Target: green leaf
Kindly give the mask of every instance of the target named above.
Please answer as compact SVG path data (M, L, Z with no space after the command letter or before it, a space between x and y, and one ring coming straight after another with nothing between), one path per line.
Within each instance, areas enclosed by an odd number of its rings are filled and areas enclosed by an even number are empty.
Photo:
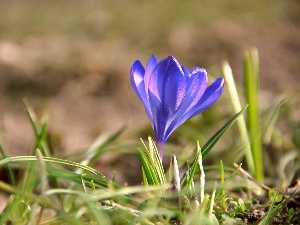
M242 147L244 150L245 157L249 171L253 174L255 173L254 161L249 139L248 132L245 119L243 115L241 115L237 120L237 126L239 130L240 134L240 138L242 143ZM239 99L239 95L235 84L234 77L232 71L228 62L224 62L223 65L223 70L224 78L226 85L231 101L231 103L233 107L234 113L237 113L242 109L240 100Z
M204 159L218 141L223 134L230 128L239 117L239 116L243 114L246 109L247 109L248 105L247 105L238 113L227 122L219 131L214 134L202 148L202 155L203 159Z
M54 163L64 165L82 169L86 171L91 173L91 174L95 175L94 181L96 184L96 180L95 178L102 180L103 182L107 182L110 181L110 180L96 170L88 166L83 165L79 163L74 162L67 160L57 158L49 157L42 157L42 159L46 162L50 163ZM38 159L34 156L17 156L15 157L6 158L1 160L0 161L0 167L9 163L25 162L36 162L37 160ZM81 180L82 175L80 174L79 175ZM34 165L35 164L31 163L30 165ZM63 171L62 169L61 173Z
M161 160L159 156L158 150L153 139L150 137L148 138L149 144L149 149L152 153L153 151L153 160L157 169L157 171L159 178L161 184L165 184L166 182L166 177L163 166Z
M249 105L247 112L248 116L247 117L247 122L252 153L254 162L255 172L254 177L259 181L263 183L264 178L263 169L262 149L261 132L260 123L259 100L259 62L258 53L256 49L249 52L246 52L244 58L244 65L245 87L245 93L247 101Z
M47 135L48 123L48 117L46 116L43 117L41 121L43 122L39 122L35 113L34 112L34 111L30 105L28 100L27 99L23 99L24 105L29 118L32 125L35 136L35 144L30 153L30 155L35 155L34 153L36 149L40 149L43 155L48 156L50 156L50 154L46 139Z
M245 106L242 110L230 119L218 132L214 134L202 148L201 150L202 152L202 159L204 159L221 137L234 123L239 117L241 115L242 115L245 110L246 110L247 106ZM181 181L182 188L186 186L187 184L187 180L191 179L189 177L190 173L185 173L182 178ZM198 163L199 156L198 158L196 154L196 156L194 160L193 159L192 165L194 165ZM198 165L196 168L199 169Z
M271 201L274 201L274 203L278 203L282 201L283 195L279 193L276 193L274 189L271 189L268 194L269 194L269 197Z
M157 172L154 164L152 160L147 155L143 150L139 149L138 150L138 156L140 160L141 166L142 164L142 172L144 176L143 179L144 181L145 179L144 183L146 183L149 185L159 185L158 177L157 176Z
M10 165L8 164L7 163L6 167L8 171L8 176L10 181L13 186L17 185L16 184L16 180L15 175ZM6 158L8 157L6 152L4 148L0 142L0 152L2 156L2 158Z
M143 179L145 184L152 185L162 185L166 183L166 179L162 164L159 157L158 151L153 140L149 137L149 143L150 147L149 150L143 141L142 142L144 146L144 149L138 149L138 154L142 167Z
M121 127L118 131L113 134L106 140L102 143L101 144L95 143L95 145L92 145L90 149L87 152L88 157L89 161L87 164L87 165L91 166L100 156L103 152L105 148L117 140L120 136L125 131L126 127L124 126L125 127ZM89 154L91 155L88 155Z
M190 187L192 184L194 177L195 174L199 165L198 163L201 152L200 146L198 144L197 147L197 152L196 156L191 165L186 172L185 175L182 180L181 184L181 188L184 189L185 187L190 188Z

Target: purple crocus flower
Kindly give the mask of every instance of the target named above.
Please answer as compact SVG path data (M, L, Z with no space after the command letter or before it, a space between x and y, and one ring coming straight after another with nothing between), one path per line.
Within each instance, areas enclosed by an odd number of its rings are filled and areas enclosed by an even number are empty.
M131 68L130 75L131 83L136 93L144 105L145 110L153 128L157 144L160 157L162 160L164 145L172 132L188 119L197 115L205 110L218 100L223 90L224 82L223 78L219 78L212 84L208 86L207 70L197 67L190 70L180 64L172 55L160 61L158 61L155 55L152 55L149 60L145 69L139 60L135 61Z

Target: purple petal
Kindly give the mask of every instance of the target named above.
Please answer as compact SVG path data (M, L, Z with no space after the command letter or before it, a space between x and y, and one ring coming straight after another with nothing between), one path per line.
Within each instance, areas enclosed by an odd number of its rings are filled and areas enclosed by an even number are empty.
M139 61L136 61L132 66L130 74L131 83L136 93L143 103L148 116L151 122L153 128L157 143L163 146L168 138L173 131L188 119L200 113L217 101L223 91L224 81L222 78L218 78L214 83L207 87L208 80L205 69L197 68L190 70L185 67L180 65L178 61L172 56L166 58L160 61L158 61L154 54L152 55L149 60L145 69ZM162 159L163 150L162 146L160 149L160 156Z
M144 105L145 110L149 119L152 120L152 116L148 98L146 94L144 79L145 70L140 61L138 60L136 61L135 61L131 69L130 74L130 80L133 88L136 93Z
M208 80L206 70L201 68L195 68L191 70L187 76L188 77L187 82L187 94L184 100L184 104L182 107L185 112L187 111L195 105L200 99L204 93L207 86Z
M166 107L167 107L169 111L174 113L181 104L183 99L184 99L186 90L186 78L179 64L176 60L175 58L170 58L170 62L168 70L166 73L164 85L164 98L163 96L165 108Z
M184 74L181 67L177 61L174 57L169 57L161 61L160 61L151 74L149 84L149 90L161 101L162 105L166 112L171 112L175 110L180 104L185 94L186 84Z
M205 110L217 101L221 95L223 91L224 85L224 79L222 78L218 78L217 80L206 89L202 97L198 103L194 106L192 110L194 111L190 117L189 118L193 117L197 115Z
M137 60L137 62L136 60L131 68L130 75L130 80L133 88L136 93L143 103L146 100L144 80L145 69L144 68L139 60Z
M180 105L185 96L186 86L186 79L180 66L176 59L169 57L158 63L151 75L149 85L149 101L155 129L156 137L160 141L166 141L166 130L173 119L176 115L176 110Z
M145 85L146 95L148 95L149 82L151 74L158 63L158 61L155 55L152 55L148 61L147 65L145 69L145 74L144 79Z
M208 87L207 87L205 91L198 102L191 108L186 108L186 111L182 114L174 119L175 120L171 123L166 132L168 134L170 134L177 128L181 125L188 119L197 115L205 110L214 103L216 102L222 93L224 85L224 81L223 78L218 78L215 82Z
M154 132L156 140L157 141L161 142L165 142L166 141L164 137L166 125L165 125L167 117L164 114L163 108L161 107L161 103L159 99L151 92L149 92L149 101L151 106L152 120L152 125Z
M184 99L182 104L179 109L176 113L176 117L174 117L172 121L171 120L169 124L166 133L171 133L182 124L191 116L192 112L190 112L190 110L201 98L204 93L207 86L207 74L205 70L206 69L198 68L194 68L186 74L187 78L187 86L186 95Z

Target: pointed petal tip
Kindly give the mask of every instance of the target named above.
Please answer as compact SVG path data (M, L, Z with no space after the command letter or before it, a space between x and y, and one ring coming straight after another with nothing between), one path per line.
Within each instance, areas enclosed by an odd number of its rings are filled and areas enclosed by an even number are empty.
M138 85L141 81L142 83L142 80L144 76L145 70L143 66L139 60L136 60L133 64L130 71L130 77L131 81L135 83L135 85Z
M219 80L219 81L223 86L224 82L224 78L220 77L219 77L215 80Z
M133 75L136 71L140 71L142 67L144 70L144 68L141 62L139 61L141 60L137 60L132 64L130 72L130 75Z
M143 68L143 66L140 60L135 60L132 66L132 68L133 68L137 66L142 66Z
M224 86L224 78L220 77L219 78L218 77L214 83L219 84L219 88L222 88L223 90Z
M152 54L149 59L155 59L157 62L158 60L155 54Z
M180 74L184 74L184 69L183 71L182 67L178 61L174 56L169 56L165 58L159 62L163 67L167 67L180 71Z
M149 65L155 66L158 62L158 59L155 54L152 54L149 59L147 64L147 68Z

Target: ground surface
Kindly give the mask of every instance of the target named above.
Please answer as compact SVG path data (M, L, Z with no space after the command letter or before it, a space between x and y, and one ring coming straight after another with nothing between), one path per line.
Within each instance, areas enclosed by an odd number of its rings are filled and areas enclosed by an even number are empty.
M58 1L50 5L45 1L29 1L0 2L0 134L9 155L26 155L33 142L33 133L22 103L24 96L28 99L40 118L44 110L50 117L51 133L61 152L69 153L89 147L97 136L110 134L127 123L128 129L127 136L133 137L136 130L148 122L141 104L133 92L129 82L129 71L134 60L139 59L145 64L150 54L155 53L160 59L169 55L173 55L186 66L193 67L198 66L205 67L213 77L221 75L220 63L225 59L229 61L238 82L242 84L242 59L244 50L257 47L260 58L262 105L267 107L269 100L279 95L299 89L300 77L300 28L300 5L298 1L290 1L257 3L253 0L246 3L233 3L218 1L213 5L210 1L183 3L179 0L169 4L161 5L132 1L120 8L118 1L97 3L91 0L86 3L68 1L62 3ZM114 160L107 156L106 161Z

